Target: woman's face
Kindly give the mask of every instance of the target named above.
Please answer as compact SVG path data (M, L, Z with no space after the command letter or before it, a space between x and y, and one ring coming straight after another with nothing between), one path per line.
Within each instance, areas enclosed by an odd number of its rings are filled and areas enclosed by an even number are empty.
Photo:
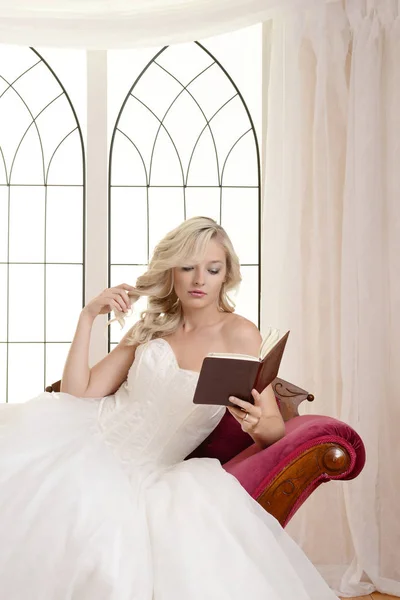
M213 239L211 239L207 246L205 256L201 262L196 264L189 264L179 267L174 267L174 289L183 306L192 307L202 307L214 304L218 304L220 290L226 276L226 261L225 252L220 243ZM202 294L191 293L199 290Z

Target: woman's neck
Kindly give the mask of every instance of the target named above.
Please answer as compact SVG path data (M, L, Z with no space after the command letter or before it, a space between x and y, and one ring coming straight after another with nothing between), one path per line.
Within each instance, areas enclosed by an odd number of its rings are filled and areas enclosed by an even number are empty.
M182 334L188 334L193 332L198 331L211 327L213 327L221 323L224 319L227 314L223 311L214 310L207 315L202 311L197 311L189 314L185 313L183 314L180 328Z

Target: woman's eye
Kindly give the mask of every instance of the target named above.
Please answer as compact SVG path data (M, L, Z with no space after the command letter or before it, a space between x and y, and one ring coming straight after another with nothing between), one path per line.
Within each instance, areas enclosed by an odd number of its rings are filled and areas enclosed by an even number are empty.
M187 271L189 271L193 269L193 267L182 267L182 270L186 272ZM219 273L219 270L209 270L209 273L215 275Z

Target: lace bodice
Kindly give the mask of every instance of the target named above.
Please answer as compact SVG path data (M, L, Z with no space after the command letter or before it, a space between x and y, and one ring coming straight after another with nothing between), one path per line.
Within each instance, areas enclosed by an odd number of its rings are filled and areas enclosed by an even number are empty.
M114 395L103 398L100 404L98 422L106 442L111 445L123 463L171 465L181 461L197 447L217 425L225 411L225 407L212 405L195 405L192 401L199 373L179 368L172 346L165 340L160 338L151 340L137 348L135 358L126 380Z

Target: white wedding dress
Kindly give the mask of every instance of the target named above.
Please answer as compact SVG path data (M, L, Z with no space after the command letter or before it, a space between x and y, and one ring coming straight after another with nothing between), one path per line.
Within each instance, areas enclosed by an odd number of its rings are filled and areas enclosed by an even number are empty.
M312 564L276 520L253 500L234 477L225 472L217 460L205 458L184 460L213 430L224 414L225 407L195 405L191 402L199 373L179 368L174 352L166 340L155 339L138 347L126 381L114 395L99 399L82 399L63 393L44 393L24 404L0 405L0 598L6 600L249 600L338 600Z

